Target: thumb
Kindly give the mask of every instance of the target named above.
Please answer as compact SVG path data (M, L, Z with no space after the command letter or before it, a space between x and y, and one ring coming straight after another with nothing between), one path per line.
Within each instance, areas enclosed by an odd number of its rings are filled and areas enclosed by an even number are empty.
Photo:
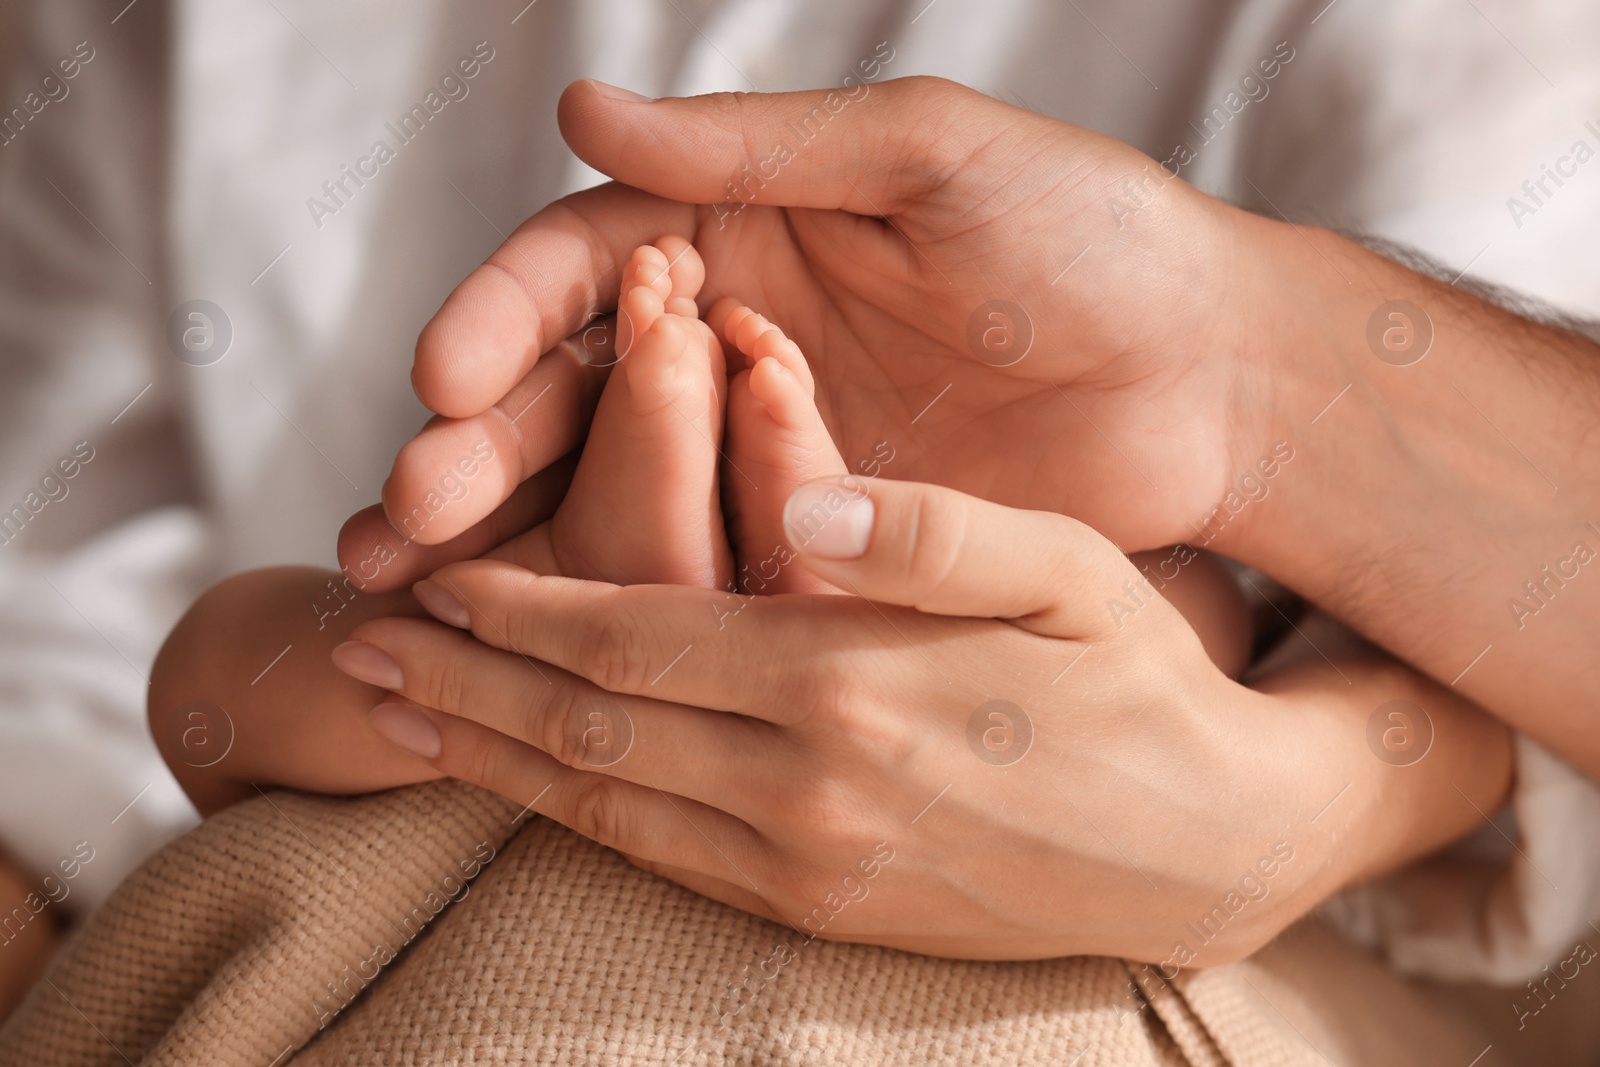
M1084 523L1055 513L1008 508L937 485L846 477L809 482L790 497L784 511L785 533L804 566L841 589L878 602L912 607L931 614L1006 619L1042 635L1083 640L1109 629L1106 600L1123 596L1125 581L1143 582L1142 576L1113 544Z
M868 216L899 215L964 171L963 165L994 138L995 130L1033 115L941 78L915 77L876 83L849 79L841 88L787 93L725 93L653 100L590 79L571 84L562 95L557 116L563 136L580 159L621 182L668 199L692 203L744 203L846 210ZM1010 114L1005 124L994 117L1001 110Z

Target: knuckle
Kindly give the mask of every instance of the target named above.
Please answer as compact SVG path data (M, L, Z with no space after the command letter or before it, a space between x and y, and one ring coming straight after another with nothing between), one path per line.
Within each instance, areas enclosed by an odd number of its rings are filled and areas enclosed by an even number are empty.
M911 517L905 554L904 586L913 598L913 605L920 607L942 591L957 568L968 541L967 514L946 493L926 492L919 497Z
M527 736L537 739L538 746L557 761L569 767L578 767L583 764L582 725L577 719L581 712L572 686L558 686L554 692L547 692L531 699L528 711L529 729Z
M830 846L842 841L852 840L862 832L864 825L861 809L853 790L838 779L819 776L794 790L792 801L783 814L789 830L821 845Z
M503 634L505 642L511 651L521 655L528 655L523 650L536 648L541 635L540 622L535 613L527 610L516 610L504 611L497 608L490 612L488 621L493 628Z
M1042 539L1057 549L1040 561L1044 586L1070 596L1096 598L1103 595L1118 596L1126 579L1142 580L1142 575L1136 566L1112 544L1086 524L1067 516L1049 513L1040 517L1045 526Z
M577 785L572 798L570 828L579 834L608 847L620 847L631 839L626 835L630 825L626 802L621 784L613 779L597 775Z
M700 117L698 121L704 124L705 131L719 141L731 134L738 138L738 153L727 152L731 161L730 170L737 170L741 162L762 158L770 146L764 142L761 132L764 126L762 97L757 94L736 91L709 93L696 99Z
M500 776L504 767L502 747L489 738L477 738L447 754L447 762L453 765L452 771L467 781L494 790L501 782Z
M506 241L485 262L473 270L468 280L477 292L473 294L491 302L498 309L514 308L522 314L537 336L536 345L539 352L545 348L547 340L543 335L540 316L534 297L539 279L531 274L512 241Z
M916 758L927 741L917 729L889 710L906 699L904 687L891 678L865 682L846 655L823 653L808 667L803 689L797 690L796 699L805 702L794 710L793 720L824 750L833 753L832 760L848 760L853 766L898 774ZM837 790L823 794L837 795Z
M818 651L788 697L793 702L790 719L796 724L805 723L826 730L835 730L845 727L851 716L851 701L858 678L852 670L849 654L832 649Z
M513 235L513 239L523 237L525 228L527 240L536 240L535 234L541 227L549 227L582 247L575 252L580 261L592 264L599 273L584 312L586 318L605 309L594 294L603 293L615 294L621 285L623 265L618 262L607 233L594 223L587 203L594 190L581 190L561 198L527 220ZM535 320L539 321L540 300L527 296ZM541 349L553 347L542 328L539 333Z
M478 285L487 288L492 285L494 295L504 302L515 302L513 306L526 313L537 323L538 311L533 299L539 279L516 245L514 237L499 246L473 273Z
M743 160L753 160L762 158L766 150L760 135L764 125L763 116L764 108L760 96L743 92L717 94L719 107L729 126L738 131Z
M902 90L909 98L928 101L929 109L936 113L944 110L952 104L973 98L988 99L980 93L957 81L937 75L919 74L896 80L898 85L903 86Z
M446 655L432 661L426 673L424 701L436 708L448 711L464 711L467 681L465 668L458 655Z
M971 162L974 150L972 130L987 128L987 124L973 122L972 107L989 102L987 98L956 82L930 75L921 75L898 80L893 84L914 109L914 121L906 123L903 157L912 186L927 196L945 186Z
M649 666L648 643L638 619L630 613L614 611L608 613L584 633L580 640L576 656L577 672L601 688L613 692L635 693L644 689Z

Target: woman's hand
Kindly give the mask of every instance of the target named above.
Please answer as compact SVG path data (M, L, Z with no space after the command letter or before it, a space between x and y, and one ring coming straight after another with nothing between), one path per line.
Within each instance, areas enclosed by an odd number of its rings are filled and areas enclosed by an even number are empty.
M1505 783L1505 758L1477 783L1461 768L1490 749L1465 710L1434 706L1435 751L1419 765L1396 769L1375 758L1364 741L1368 712L1401 687L1382 674L1351 683L1352 701L1265 696L1229 682L1208 661L1195 635L1111 544L1076 520L1012 510L933 486L856 479L802 488L785 517L800 563L855 596L738 597L708 590L579 582L484 560L447 566L426 585L425 603L454 596L473 634L406 618L371 621L353 634L395 660L403 698L374 710L374 724L446 773L504 793L694 890L817 935L960 957L1023 958L1106 952L1177 966L1240 958L1347 880L1433 848L1477 819L1441 776L1492 807Z
M385 510L358 515L341 540L347 567L372 557L372 545L428 500L454 461L476 441L492 441L495 455L469 496L434 518L416 540L431 545L469 530L528 477L580 443L596 382L587 364L611 361L608 334L589 319L612 308L620 267L635 246L669 232L690 238L707 263L703 305L734 294L783 327L805 352L817 379L817 401L847 463L869 468L892 449L895 478L932 480L1009 505L1070 510L1131 551L1191 538L1185 524L1209 514L1238 472L1270 449L1263 425L1278 379L1250 362L1270 351L1253 332L1271 263L1235 254L1243 234L1276 226L1200 194L1127 145L933 78L909 78L860 89L853 100L828 91L629 101L590 81L571 86L560 103L562 130L579 157L624 183L576 193L534 216L454 292L419 338L413 377L420 399L442 415L402 450L384 492ZM428 573L404 561L375 576L372 589L392 588ZM450 548L449 559L466 559L497 543L478 531ZM796 144L802 117L823 132Z

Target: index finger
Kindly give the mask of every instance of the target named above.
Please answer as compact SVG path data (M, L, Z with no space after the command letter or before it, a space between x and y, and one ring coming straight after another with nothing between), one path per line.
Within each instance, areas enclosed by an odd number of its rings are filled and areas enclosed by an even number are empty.
M523 484L583 442L609 370L600 364L610 358L614 328L610 321L599 321L562 342L544 356L514 388L482 414L460 419L436 417L400 449L382 491L383 508L391 525L419 544L434 545L453 539L490 515Z
M461 534L435 545L413 540L391 522L381 504L369 506L348 519L338 535L337 550L341 571L363 592L380 593L406 587L449 563L481 557L496 548L525 535L552 516L565 496L576 464L576 454L571 454L524 480L500 506Z
M827 594L747 596L703 588L662 585L618 585L534 573L501 561L477 560L447 566L416 587L419 601L440 621L470 628L479 641L548 663L587 679L604 690L745 715L781 724L795 723L837 695L839 652L858 647L884 610L898 617L902 632L915 633L914 612L895 607L879 608L859 598ZM877 683L908 692L916 679L888 661L877 664ZM441 605L441 592L456 601Z
M669 233L691 238L696 207L657 197L613 182L564 197L528 219L451 293L418 337L411 381L419 399L429 408L448 417L463 418L479 414L503 398L557 342L581 330L594 316L615 309L622 269L636 247Z

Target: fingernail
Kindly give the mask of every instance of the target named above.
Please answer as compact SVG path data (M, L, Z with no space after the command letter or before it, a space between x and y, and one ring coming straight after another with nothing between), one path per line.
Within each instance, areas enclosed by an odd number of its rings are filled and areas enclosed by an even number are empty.
M385 689L398 690L403 688L404 678L401 668L386 652L371 644L360 641L348 641L336 647L331 654L332 661L339 670L356 679Z
M803 486L790 496L784 510L784 523L788 539L795 548L821 559L836 560L856 560L865 553L871 538L875 516L874 504L858 479L848 478L841 481L816 482Z
M614 100L631 103L642 103L653 102L653 98L647 97L629 90L594 79L590 79L590 83L593 89L601 95Z
M414 584L412 591L421 605L438 620L452 626L463 629L470 629L471 621L469 612L459 599L441 584L428 580L423 580Z
M369 721L375 731L400 748L425 759L432 759L439 756L442 746L440 733L429 717L415 707L394 703L376 705L369 713Z

